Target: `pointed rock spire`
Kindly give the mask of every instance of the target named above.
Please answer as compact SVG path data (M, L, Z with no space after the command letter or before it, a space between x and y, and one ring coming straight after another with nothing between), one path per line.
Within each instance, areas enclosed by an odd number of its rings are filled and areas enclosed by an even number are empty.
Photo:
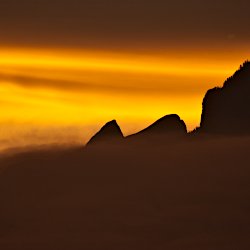
M100 131L95 134L89 141L87 144L87 145L91 145L108 142L118 142L125 138L124 137L122 132L119 126L116 121L117 120L112 120L104 125L100 130Z

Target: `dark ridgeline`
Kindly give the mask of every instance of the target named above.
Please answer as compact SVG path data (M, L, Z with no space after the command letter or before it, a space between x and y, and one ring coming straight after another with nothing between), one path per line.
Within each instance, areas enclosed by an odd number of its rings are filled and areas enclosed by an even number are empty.
M131 141L141 140L140 139L150 142L162 140L170 140L174 139L174 140L183 136L187 135L187 129L185 124L183 120L181 120L179 116L175 114L170 114L172 115L167 115L161 118L148 127L137 133L131 135L125 138Z
M185 124L183 120L181 120L179 116L175 114L170 114L172 115L167 115L161 118L154 123L148 127L139 132L126 137L124 137L119 126L115 120L109 122L102 127L99 132L94 135L86 145L93 145L102 144L105 142L112 144L124 142L137 142L146 141L151 143L156 142L166 141L164 142L172 141L178 139L183 138L183 136L187 135L187 129Z
M246 61L235 74L226 80L222 88L218 87L208 90L203 100L203 108L201 118L200 128L197 130L200 132L215 134L235 135L240 134L250 134L250 62Z
M116 121L117 120L112 120L104 125L100 130L100 131L95 134L90 140L87 144L88 145L92 145L97 143L99 143L97 144L106 142L111 143L117 143L121 142L124 138L123 134L121 130Z
M250 134L250 62L246 60L235 73L234 75L227 79L222 87L216 87L207 91L202 103L203 109L202 111L200 127L194 130L191 134L202 134L239 135ZM187 133L186 125L176 113L171 115L166 115L145 129L135 134L125 137L126 141L134 142L144 140L148 142L164 142L182 139ZM93 136L87 145L100 142L101 141L113 141L117 142L124 138L119 127L115 121L108 122L94 137Z

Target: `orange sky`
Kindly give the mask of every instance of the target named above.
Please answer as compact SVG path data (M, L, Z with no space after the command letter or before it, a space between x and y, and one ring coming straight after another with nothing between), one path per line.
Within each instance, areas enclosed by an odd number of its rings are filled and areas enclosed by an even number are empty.
M103 124L112 119L116 119L126 135L138 131L166 114L177 113L186 123L189 130L199 125L202 99L207 89L223 84L224 80L232 74L247 57L246 51L228 55L222 50L204 54L199 51L167 51L144 53L113 51L55 49L27 48L13 48L0 47L0 90L1 96L0 101L1 105L0 124L0 148L11 145L26 144L56 142L84 142Z

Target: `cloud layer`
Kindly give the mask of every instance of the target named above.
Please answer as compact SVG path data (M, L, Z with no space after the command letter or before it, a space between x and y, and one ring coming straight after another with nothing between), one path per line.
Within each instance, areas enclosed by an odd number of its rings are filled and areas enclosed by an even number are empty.
M178 44L182 45L188 44L196 47L202 42L209 46L221 42L225 44L245 43L249 42L250 36L248 25L250 21L250 17L248 11L250 7L249 1L243 0L213 1L184 0L174 1L158 0L154 1L146 0L129 0L125 1L121 0L87 0L83 1L77 0L25 0L21 1L17 0L2 0L0 6L0 33L2 43L47 45L103 47L120 47L135 46L140 47L155 44L165 47L171 45Z

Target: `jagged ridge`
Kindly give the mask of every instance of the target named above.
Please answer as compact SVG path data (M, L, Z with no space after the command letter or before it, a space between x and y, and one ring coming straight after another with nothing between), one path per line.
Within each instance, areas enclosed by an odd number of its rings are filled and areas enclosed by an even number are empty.
M223 87L218 87L208 90L203 100L200 127L194 131L196 133L205 132L203 133L228 134L250 134L250 62L246 60L235 73L224 82ZM176 138L177 135L187 135L187 129L183 120L181 120L179 116L174 114L164 116L148 127L137 133L126 137L126 139L136 139L143 138L150 139L157 136L166 139L172 137ZM104 141L119 141L124 138L124 137L120 128L115 120L113 120L104 125L98 133L91 138L87 145Z

